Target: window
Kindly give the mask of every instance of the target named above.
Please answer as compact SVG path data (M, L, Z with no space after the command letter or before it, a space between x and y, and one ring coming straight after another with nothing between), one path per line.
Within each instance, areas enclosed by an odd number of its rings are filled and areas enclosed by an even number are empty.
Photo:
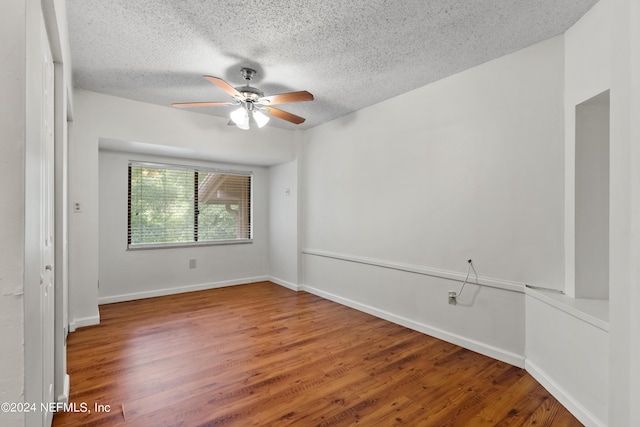
M212 169L149 163L130 162L128 170L128 249L210 244L250 242L252 237L251 218L251 173L221 171Z

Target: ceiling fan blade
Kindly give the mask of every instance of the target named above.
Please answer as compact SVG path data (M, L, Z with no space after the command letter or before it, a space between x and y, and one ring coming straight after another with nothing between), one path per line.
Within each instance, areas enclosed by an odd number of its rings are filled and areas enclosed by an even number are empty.
M205 75L204 78L213 84L219 87L230 95L235 98L241 98L242 96L237 90L228 83L222 79L216 77Z
M201 107L222 106L235 105L234 103L230 102L224 102L220 101L222 102L198 102L176 103L170 104L174 107Z
M310 101L314 100L314 96L307 91L298 91L296 92L292 92L280 94L273 95L261 98L259 103L265 103L270 105L274 105L286 103L299 102Z
M288 121L295 124L302 124L306 119L291 113L272 107L266 106L262 108L264 108L272 115L283 120Z

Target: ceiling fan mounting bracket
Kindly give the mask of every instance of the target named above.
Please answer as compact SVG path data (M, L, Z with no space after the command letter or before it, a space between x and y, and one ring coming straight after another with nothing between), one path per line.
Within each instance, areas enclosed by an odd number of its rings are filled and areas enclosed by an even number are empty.
M247 82L248 82L252 80L255 76L256 75L256 71L253 69L244 67L240 69L242 76Z

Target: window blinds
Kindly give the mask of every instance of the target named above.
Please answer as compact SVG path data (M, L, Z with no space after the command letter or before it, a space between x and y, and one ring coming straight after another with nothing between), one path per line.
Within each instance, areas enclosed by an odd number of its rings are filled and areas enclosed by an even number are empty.
M202 244L248 242L251 238L251 175L240 172L231 172L209 169L148 163L138 163L130 162L128 172L128 248L176 246Z

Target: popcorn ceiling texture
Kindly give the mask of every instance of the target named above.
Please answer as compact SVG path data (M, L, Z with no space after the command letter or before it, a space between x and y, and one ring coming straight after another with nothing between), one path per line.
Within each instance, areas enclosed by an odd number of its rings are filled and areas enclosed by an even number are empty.
M259 72L252 84L264 91L266 95L307 89L316 96L313 102L281 105L283 109L308 119L299 127L274 118L268 125L290 129L309 128L472 67L562 33L595 4L597 0L406 0L402 1L380 0L267 1L153 0L68 0L68 18L75 87L150 103L169 106L173 102L202 101L227 101L231 97L200 77L205 74L221 77L236 87L243 84L239 69L248 66ZM191 111L227 117L231 107L209 107Z

